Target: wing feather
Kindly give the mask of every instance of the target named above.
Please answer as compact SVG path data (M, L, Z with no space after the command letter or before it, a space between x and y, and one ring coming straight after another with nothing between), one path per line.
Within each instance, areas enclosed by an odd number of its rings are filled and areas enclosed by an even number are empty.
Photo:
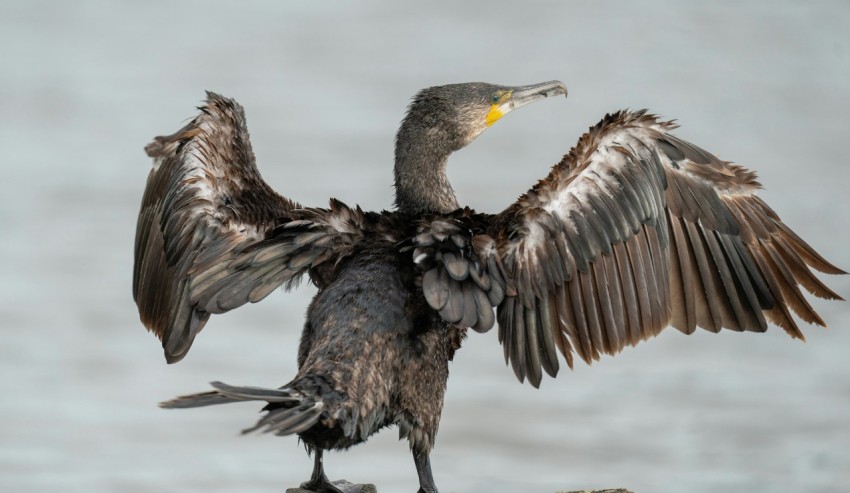
M552 377L556 376L559 369L559 364L557 356L557 349L560 344L559 337L562 333L558 316L556 309L555 295L555 291L550 291L547 296L542 299L538 307L539 323L539 338L542 342L541 357L543 369Z
M618 278L613 281L620 286L622 295L625 314L625 321L624 328L626 333L624 340L633 345L640 340L640 330L641 324L640 320L639 297L637 292L627 248L625 243L614 244L614 258L616 263L618 274Z
M167 360L173 363L183 358L212 313L223 313L249 302L259 301L280 285L293 283L304 273L330 259L343 257L360 236L367 218L361 213L333 200L329 209L304 209L298 204L275 193L261 177L255 164L242 107L234 101L209 92L197 118L173 135L156 138L145 150L154 161L144 194L137 224L133 292L143 324L161 339Z
M652 325L652 316L650 303L650 299L653 294L651 285L649 285L647 278L647 270L644 263L644 257L640 254L641 249L642 239L640 236L634 236L626 242L627 255L632 269L632 277L635 283L635 289L638 299L638 305L640 317L640 322L637 328L635 336L640 340L644 338L644 330Z
M595 268L595 264L591 264L590 268L586 271L578 273L579 281L578 285L584 304L584 311L586 315L587 322L587 326L590 336L590 342L592 346L604 352L608 347L607 342L604 336L604 328L600 314L596 295L597 293L593 281L593 276Z
M530 307L523 307L523 311L524 315L521 327L525 328L525 343L526 373L530 383L537 386L542 379L542 366L540 354L541 350L540 341L538 337L539 333L537 314L537 305Z
M672 244L670 249L671 287L672 325L687 335L694 332L696 328L698 298L705 304L703 292L694 289L697 273L693 272L691 265L693 265L693 254L679 217L673 217L668 209L668 220L671 232Z
M621 346L620 338L615 320L614 311L614 303L612 294L609 289L608 284L607 264L605 259L612 259L610 254L601 258L600 261L594 264L592 271L594 279L594 285L590 287L598 293L598 304L607 347L614 351Z
M765 332L768 320L784 328L792 337L803 338L790 310L806 322L825 325L803 295L801 288L827 299L841 299L810 271L810 267L829 274L843 273L802 240L755 193L760 187L753 172L722 160L671 133L676 126L640 111L611 114L581 138L579 142L549 174L505 211L492 217L466 210L422 220L416 250L435 270L482 294L498 309L499 339L518 378L539 386L543 370L553 376L559 369L553 357L557 347L571 367L573 352L588 363L658 334L669 323L688 335L700 327L716 333L723 329ZM436 273L423 276L423 289L433 309L444 300L433 295ZM469 295L462 289L453 289L445 305L465 303ZM451 224L453 241L439 239L446 222ZM462 322L459 307L448 322ZM487 275L489 285L468 279Z

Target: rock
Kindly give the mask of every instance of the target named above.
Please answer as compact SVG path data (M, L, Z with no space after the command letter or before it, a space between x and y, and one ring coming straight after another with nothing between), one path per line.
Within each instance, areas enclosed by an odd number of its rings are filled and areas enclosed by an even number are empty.
M629 490L621 488L617 488L615 489L593 490L588 490L564 491L560 491L555 493L634 493Z
M354 484L344 480L334 481L333 484L341 489L346 493L377 493L377 487L373 484ZM621 488L614 488L616 489L592 490L559 491L555 493L633 493L632 491ZM286 493L316 493L311 490L304 489L299 487L300 488L290 488L286 490Z
M345 480L332 481L333 485L339 488L346 493L377 493L377 487L373 484L357 484L351 483ZM298 487L299 488L288 488L285 493L316 493L311 490L309 490Z

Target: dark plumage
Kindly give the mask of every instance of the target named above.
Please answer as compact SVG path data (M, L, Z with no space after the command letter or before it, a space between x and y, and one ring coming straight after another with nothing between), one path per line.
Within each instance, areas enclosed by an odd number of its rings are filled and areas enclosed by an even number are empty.
M423 492L436 492L428 459L438 427L450 361L470 328L484 333L496 324L505 355L518 378L539 387L543 374L557 375L560 353L572 367L574 353L588 363L655 335L669 324L688 334L700 327L708 330L765 331L769 320L797 338L804 337L790 311L809 323L825 324L801 294L800 286L820 297L841 299L810 272L842 273L788 228L758 196L754 172L726 162L670 133L676 127L644 112L619 112L605 117L534 187L498 215L482 214L460 207L444 172L448 157L512 109L550 95L567 94L563 83L553 82L516 88L479 83L448 85L422 90L414 99L396 137L396 211L372 213L331 200L329 208L306 208L275 193L260 177L254 162L242 108L236 102L211 93L199 116L174 135L156 138L145 150L155 160L142 203L136 238L133 290L143 323L161 339L168 363L181 360L212 313L221 313L264 298L280 285L289 287L306 273L319 289L309 308L298 352L298 374L278 390L212 384L216 390L166 401L162 407L183 408L250 400L265 401L265 414L251 429L283 435L298 434L315 456L314 472L305 487L318 491L349 491L328 481L323 470L322 451L357 445L383 427L396 424L410 443Z

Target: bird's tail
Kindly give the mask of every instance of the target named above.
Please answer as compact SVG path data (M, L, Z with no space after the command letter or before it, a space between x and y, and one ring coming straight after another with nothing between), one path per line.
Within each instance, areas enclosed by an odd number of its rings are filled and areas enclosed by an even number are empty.
M306 396L300 391L286 387L277 389L232 386L219 382L210 383L217 390L182 396L160 403L160 407L171 409L191 408L245 401L264 401L268 403L263 409L269 411L255 425L241 431L245 433L261 430L265 433L273 433L280 436L299 433L308 429L317 422L324 408L323 403Z

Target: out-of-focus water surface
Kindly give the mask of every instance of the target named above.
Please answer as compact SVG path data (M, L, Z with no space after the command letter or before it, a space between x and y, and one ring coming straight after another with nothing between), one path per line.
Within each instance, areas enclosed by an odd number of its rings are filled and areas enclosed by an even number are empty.
M396 2L242 2L238 6L212 2L3 2L0 6L0 232L0 328L0 490L10 492L280 491L307 478L312 464L294 438L238 437L238 430L256 419L257 406L241 405L176 412L158 410L157 401L204 388L210 380L269 386L285 383L294 372L296 346L311 287L270 296L265 302L213 318L184 363L166 366L158 342L139 324L130 288L135 217L150 164L141 149L153 135L171 133L193 114L206 88L237 98L246 108L260 169L277 190L305 204L324 206L329 195L373 210L391 206L392 137L411 94L430 84L475 80L519 84L559 78L570 87L570 99L546 101L510 115L450 161L450 176L463 203L496 212L537 181L606 110L647 107L681 122L679 134L723 157L757 169L767 189L763 195L791 226L839 266L850 268L848 117L850 113L850 5L846 2L567 2L502 4L482 1L403 4ZM687 338L673 330L620 355L545 381L540 391L518 384L503 363L495 332L470 337L454 363L433 464L441 492L551 492L561 489L625 486L639 492L846 491L850 472L850 304L814 302L831 329L807 327L808 344L793 341L775 326L766 334L699 333ZM330 476L377 483L383 492L416 491L416 474L405 444L388 430L350 452L328 455L326 465ZM826 279L845 298L850 292L848 276Z

